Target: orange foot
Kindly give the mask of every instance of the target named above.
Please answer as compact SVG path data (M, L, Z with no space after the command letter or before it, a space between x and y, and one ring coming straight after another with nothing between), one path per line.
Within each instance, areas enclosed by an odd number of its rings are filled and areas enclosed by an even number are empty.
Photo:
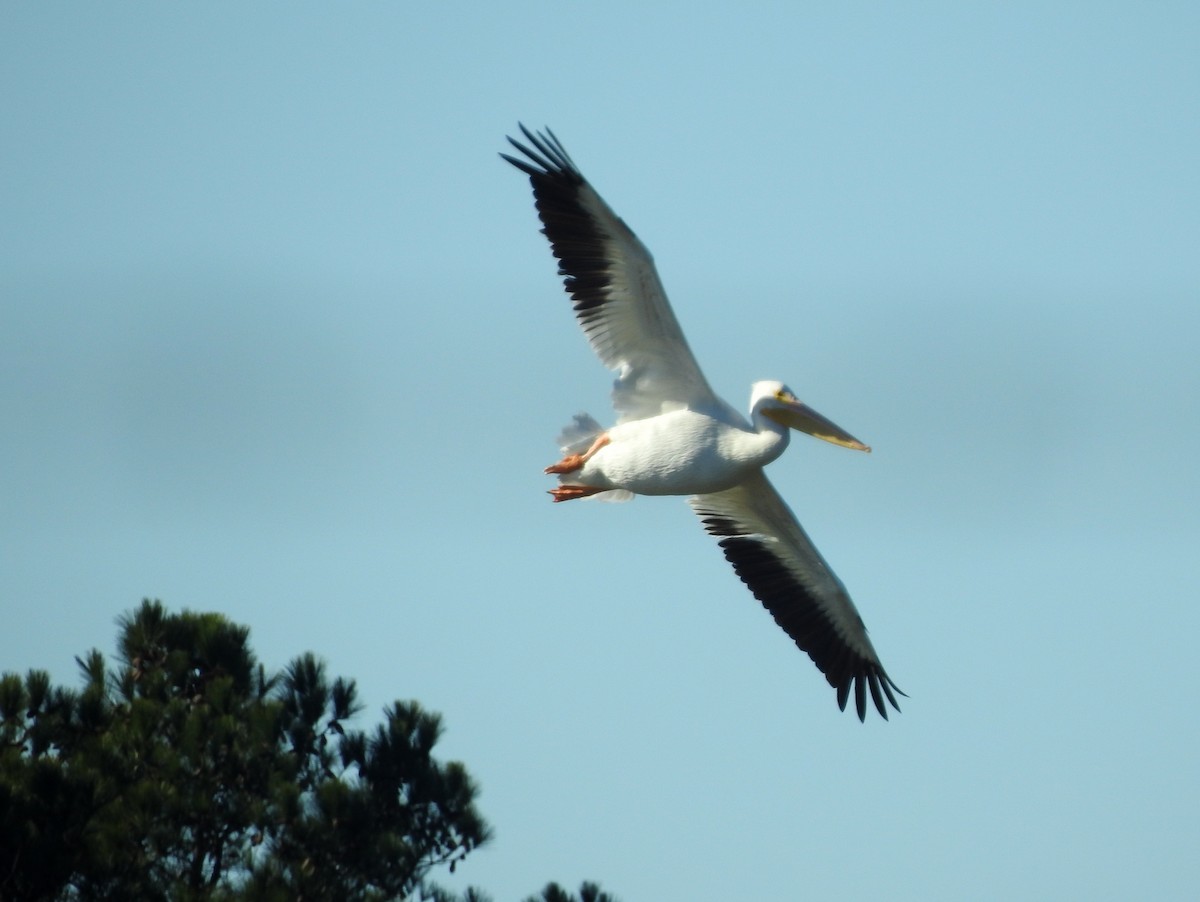
M598 451L611 441L607 433L601 433L585 453L581 454L576 453L567 455L558 462L544 469L545 474L563 474L577 471Z
M578 454L569 454L556 463L545 468L544 473L549 474L564 474L576 471L584 466L585 460L584 455Z
M552 496L554 503L588 497L606 490L599 487L576 485L563 485L549 491Z

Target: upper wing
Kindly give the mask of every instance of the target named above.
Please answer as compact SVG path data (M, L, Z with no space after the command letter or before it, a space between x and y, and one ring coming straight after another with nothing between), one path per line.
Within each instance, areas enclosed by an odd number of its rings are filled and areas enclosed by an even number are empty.
M533 149L509 137L509 141L526 159L500 154L503 158L530 176L543 233L548 237L578 318L592 346L604 364L619 373L614 388L614 405L623 421L658 415L668 410L710 404L716 400L692 354L668 302L647 248L589 185L552 132L534 134L522 125L521 130Z
M867 689L879 713L887 720L885 698L898 711L894 692L904 695L886 673L868 637L864 623L840 580L836 577L761 470L744 483L726 491L689 498L689 503L701 518L707 531L720 539L719 544L738 575L798 646L808 654L837 692L838 705L844 710L853 686L859 720L865 719Z

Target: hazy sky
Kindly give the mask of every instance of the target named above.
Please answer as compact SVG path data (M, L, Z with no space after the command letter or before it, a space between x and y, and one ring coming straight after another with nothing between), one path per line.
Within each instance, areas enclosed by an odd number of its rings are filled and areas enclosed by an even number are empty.
M310 648L361 686L368 728L393 698L416 698L446 718L442 755L466 761L498 838L449 880L517 900L549 880L597 879L623 899L1192 899L1200 882L1197 690L1200 386L1200 7L1193 3L867 4L739 3L257 4L5 3L0 26L0 670L40 667L76 686L75 654L113 647L116 618L146 597L244 622L269 667ZM591 181L653 251L683 326L714 387L742 407L754 379L777 378L875 449L869 457L799 438L769 474L855 597L889 672L910 697L889 723L838 712L832 690L742 587L680 499L550 505L556 430L581 408L607 421L609 377L578 334L535 217L527 181L496 156L519 121L553 128Z

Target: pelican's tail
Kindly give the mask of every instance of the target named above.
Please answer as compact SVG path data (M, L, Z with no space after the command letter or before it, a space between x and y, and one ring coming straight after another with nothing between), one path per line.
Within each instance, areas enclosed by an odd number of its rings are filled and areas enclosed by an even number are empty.
M579 453L584 453L604 430L602 426L587 413L577 413L572 421L564 427L556 439L556 441L564 455Z

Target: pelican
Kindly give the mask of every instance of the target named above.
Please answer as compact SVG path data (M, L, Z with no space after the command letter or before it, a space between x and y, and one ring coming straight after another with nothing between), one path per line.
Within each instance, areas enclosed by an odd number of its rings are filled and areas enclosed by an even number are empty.
M858 717L865 721L868 691L878 713L887 720L887 702L899 712L895 694L904 695L887 674L848 593L762 471L785 451L791 428L846 448L869 451L867 446L805 404L781 381L759 381L751 389L749 422L713 392L689 348L661 284L649 251L590 185L551 130L539 134L519 126L528 144L507 138L521 156L500 155L530 178L537 211L579 321L599 360L617 373L612 395L618 423L606 430L586 414L577 415L559 438L563 458L545 469L560 481L550 493L556 503L586 497L625 501L636 495L684 495L742 581L825 676L843 712L853 690Z

